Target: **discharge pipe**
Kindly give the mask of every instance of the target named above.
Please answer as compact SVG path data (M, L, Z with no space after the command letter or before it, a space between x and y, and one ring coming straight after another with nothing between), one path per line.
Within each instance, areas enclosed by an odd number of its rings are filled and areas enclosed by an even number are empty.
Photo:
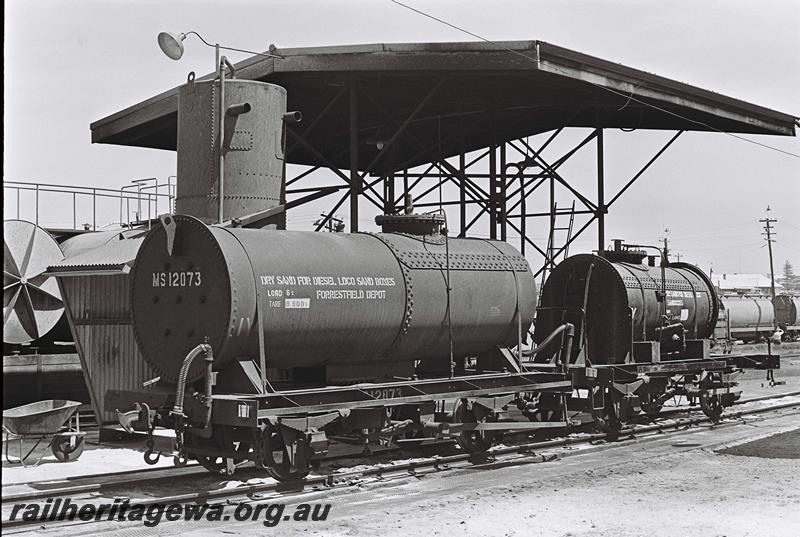
M563 357L564 353L571 353L572 341L574 337L574 325L571 323L564 323L551 332L542 342L541 344L534 348L520 353L522 357L530 357L534 356L540 352L556 339L556 337L563 333L562 346L561 350L562 360L565 364L569 364L569 356L567 356L565 360Z
M176 392L175 404L171 413L178 418L187 418L183 411L183 405L185 394L186 381L189 370L195 358L201 355L205 355L206 368L205 383L205 405L207 410L207 414L205 422L207 427L210 415L213 380L212 368L213 362L213 354L212 347L206 342L198 345L190 351L184 359L178 377Z

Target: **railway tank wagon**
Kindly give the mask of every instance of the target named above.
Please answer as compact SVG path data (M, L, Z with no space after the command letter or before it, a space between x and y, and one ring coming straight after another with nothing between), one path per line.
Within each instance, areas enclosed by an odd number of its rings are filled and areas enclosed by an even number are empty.
M800 312L800 297L787 295L777 295L773 302L778 326L784 332L783 339L790 341L800 338L800 317L797 312Z
M591 364L619 364L634 361L655 361L708 354L701 342L712 335L718 316L717 298L712 284L702 271L687 263L670 263L665 267L644 264L645 252L624 247L620 241L616 241L615 249L598 255L582 254L570 257L554 269L542 290L534 339L538 344L559 324L568 321L576 325L576 338L586 340L586 345L573 347L574 361L581 352Z
M241 357L259 357L259 340L264 342L267 368L308 376L326 384L413 376L416 368L429 372L447 372L450 340L455 358L487 356L497 347L516 346L519 325L527 328L532 322L536 302L535 287L529 265L522 256L506 243L476 239L445 239L438 231L439 221L426 216L432 232L421 236L408 233L347 234L226 228L205 225L195 218L180 215L164 218L165 226L147 235L132 271L132 304L136 338L146 359L167 380L176 382L183 357L206 336L214 351L215 369L221 370ZM189 382L203 375L203 363L197 362L188 371Z
M776 310L772 302L768 297L750 296L735 296L733 297L721 297L720 302L721 316L724 322L727 334L732 340L740 339L746 342L757 342L763 338L769 338L775 330Z
M554 268L541 293L533 341L540 347L534 362L549 362L558 350L546 341L550 331L561 323L570 322L577 327L569 363L586 367L575 378L575 387L587 391L568 400L568 406L576 410L588 410L604 428L616 428L639 410L651 416L658 415L664 402L677 394L699 399L704 411L711 416L718 416L724 406L730 406L740 395L734 391L736 370L731 361L723 361L710 354L710 342L718 317L717 295L711 282L698 268L686 263L671 263L662 257L660 266L640 247L615 241L615 250L572 256ZM559 412L559 402L550 400L551 416Z

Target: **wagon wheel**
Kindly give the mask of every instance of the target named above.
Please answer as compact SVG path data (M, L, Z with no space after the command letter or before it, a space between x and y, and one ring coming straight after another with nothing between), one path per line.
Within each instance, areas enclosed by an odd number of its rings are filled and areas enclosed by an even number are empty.
M658 417L663 407L663 403L655 403L659 396L660 395L645 391L639 394L641 409L647 416L654 419Z
M721 417L723 410L722 400L720 395L715 395L705 393L700 396L700 406L705 415L709 417L713 423L718 423L721 421Z
M554 422L563 421L562 396L558 393L539 393L537 400L537 410L527 415L529 421L536 422Z
M310 471L309 461L310 449L309 440L301 437L294 446L286 442L280 428L269 425L263 435L263 463L270 476L279 481L294 481L302 479L307 476Z
M616 435L622 428L622 423L619 419L619 401L615 397L611 395L610 390L600 387L595 387L595 389L604 390L604 404L603 408L598 410L592 409L591 413L598 429L603 432L611 436Z
M55 435L51 444L51 451L59 462L71 462L77 460L84 451L85 445L83 436L69 435Z
M216 439L207 439L190 435L186 435L186 443L188 447L193 447L215 449L234 452L243 456L232 460L234 465L241 463L246 459L251 446L249 442L226 442L220 438ZM220 474L228 473L227 458L220 455L206 455L191 453L190 457L195 459L200 465L211 473Z
M189 456L194 459L204 468L210 472L216 474L225 473L226 466L224 457L209 455L203 455L190 452ZM185 442L188 447L209 448L219 448L212 440L194 436L190 434L186 436Z
M464 431L455 437L457 442L462 449L469 453L475 453L486 452L493 444L499 434L488 431L480 431L473 430L469 431ZM459 399L456 404L453 413L453 423L484 423L488 421L496 421L496 418L486 417L478 420L473 408L467 409L467 401L464 399Z

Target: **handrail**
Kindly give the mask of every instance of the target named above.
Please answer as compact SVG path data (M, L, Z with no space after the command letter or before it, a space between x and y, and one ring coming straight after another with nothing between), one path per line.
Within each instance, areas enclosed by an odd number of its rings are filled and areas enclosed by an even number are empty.
M41 191L59 192L72 193L71 189L78 190L87 190L86 194L97 191L113 192L119 194L136 194L134 193L129 193L122 189L114 189L99 187L89 187L77 185L64 185L45 183L39 183L19 181L11 181L3 180L3 187L18 188L25 190L37 190L36 186ZM173 197L173 194L156 194L154 193L150 195L155 195L169 197ZM56 187L56 189L45 189L41 187ZM166 186L166 183L159 186ZM31 188L22 188L24 186Z
M91 228L87 222L83 229L97 230L98 198L119 199L119 224L128 226L132 223L130 207L130 201L136 202L135 221L143 221L143 201L148 221L156 214L160 214L159 200L165 200L167 204L167 212L173 212L176 184L172 182L173 177L171 176L163 183L159 183L158 177L134 180L134 184L118 189L77 185L62 185L50 183L38 183L23 181L3 181L3 190L16 191L16 217L21 219L21 192L31 192L36 193L33 202L34 224L39 225L40 201L40 193L51 193L72 196L72 228L78 230L78 196L91 197ZM166 188L166 194L158 190L162 188ZM127 211L123 207L123 202L127 202ZM145 184L153 180L155 184ZM137 191L129 191L134 187Z

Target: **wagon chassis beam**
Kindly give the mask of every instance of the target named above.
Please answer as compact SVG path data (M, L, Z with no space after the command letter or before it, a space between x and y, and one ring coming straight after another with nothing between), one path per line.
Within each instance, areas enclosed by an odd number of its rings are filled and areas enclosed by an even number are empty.
M572 389L571 380L558 373L528 373L515 374L495 374L439 379L324 388L307 390L293 390L254 396L235 396L243 400L257 400L259 404L258 418L265 419L282 416L341 410L423 403L437 400L476 397L506 393L568 391ZM223 396L228 400L234 396Z

